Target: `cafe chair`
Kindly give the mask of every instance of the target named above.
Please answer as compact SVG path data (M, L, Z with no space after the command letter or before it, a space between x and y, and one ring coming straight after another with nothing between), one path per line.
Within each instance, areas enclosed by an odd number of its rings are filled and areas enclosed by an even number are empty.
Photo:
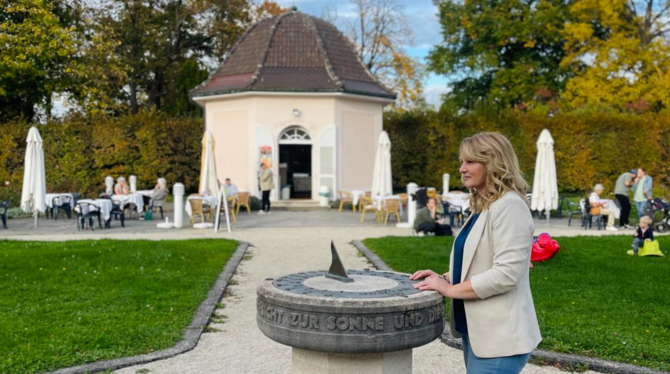
M191 207L192 214L189 223L193 224L195 221L196 215L200 215L201 222L206 222L206 216L209 215L213 222L212 209L208 204L203 203L203 198L189 198L188 201Z
M0 203L0 219L2 220L2 224L4 229L7 229L7 212L9 205L9 200L5 201Z
M236 207L236 214L239 215L240 208L243 206L246 207L248 214L251 214L250 201L250 193L248 192L238 192L237 196Z
M338 197L340 201L339 210L337 211L342 212L343 207L346 205L351 204L353 208L352 208L354 212L356 212L356 208L353 204L353 195L351 192L340 190L338 190Z
M381 222L381 212L374 203L373 198L366 196L361 196L358 201L361 202L361 223L364 222L365 216L367 212L373 212L376 214L377 222Z
M390 215L394 215L397 223L400 222L400 207L401 201L398 199L385 199L382 209L382 213L384 214L384 225L387 225L388 221Z
M94 217L97 217L98 221L99 227L102 228L101 216L99 208L95 205L90 203L84 202L80 202L75 206L75 211L77 214L77 226L78 230L86 230L86 220L88 220L90 229L93 231L95 230Z

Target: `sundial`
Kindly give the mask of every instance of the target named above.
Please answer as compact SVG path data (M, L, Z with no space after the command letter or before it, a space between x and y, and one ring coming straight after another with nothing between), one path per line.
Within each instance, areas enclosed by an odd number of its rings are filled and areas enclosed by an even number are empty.
M411 354L412 348L427 344L441 335L444 327L444 299L439 293L432 291L420 291L413 288L414 281L409 281L409 274L371 270L346 270L334 246L331 242L331 265L329 270L301 272L280 277L276 279L268 278L257 289L257 322L261 331L272 340L293 347L293 373L318 373L315 368L323 364L305 364L306 356L313 360L328 360L329 373L350 373L352 367L345 363L347 357L359 363L363 356L378 357L381 373L387 373L382 367L403 367L399 372L411 371ZM383 360L392 360L395 364L390 365ZM333 369L341 364L343 369ZM389 358L392 352L395 358Z
M357 299L399 297L404 297L422 292L412 287L420 281L410 281L407 274L391 272L371 271L371 269L346 271L332 242L331 247L333 260L329 271L313 271L297 273L281 277L273 281L273 285L278 289L286 292L317 297L325 297L347 299Z

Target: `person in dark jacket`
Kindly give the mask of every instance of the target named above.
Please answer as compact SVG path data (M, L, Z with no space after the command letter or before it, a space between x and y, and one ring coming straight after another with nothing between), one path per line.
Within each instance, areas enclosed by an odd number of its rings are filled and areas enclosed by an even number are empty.
M418 211L414 223L414 230L420 235L424 235L432 232L437 236L452 236L452 231L450 225L444 224L444 220L436 220L437 209L435 198L432 197L427 200L426 206Z
M651 227L652 221L650 217L646 216L641 216L639 223L639 227L635 231L634 235L634 239L632 245L634 255L638 255L639 249L644 246L645 241L654 241L653 228Z

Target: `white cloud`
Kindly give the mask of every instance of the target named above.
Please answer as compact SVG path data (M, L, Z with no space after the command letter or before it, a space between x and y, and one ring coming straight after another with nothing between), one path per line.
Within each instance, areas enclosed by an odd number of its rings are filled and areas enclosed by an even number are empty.
M450 92L451 88L443 84L438 85L431 85L426 87L424 91L424 97L427 103L428 104L433 106L437 108L442 102L442 95Z

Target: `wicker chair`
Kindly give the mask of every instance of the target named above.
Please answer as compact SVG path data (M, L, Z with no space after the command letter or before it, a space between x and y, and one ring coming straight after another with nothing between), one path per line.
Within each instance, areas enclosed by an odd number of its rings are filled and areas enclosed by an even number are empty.
M340 201L339 212L341 212L345 204L351 204L353 207L353 211L356 212L356 208L353 204L353 197L352 193L346 191L340 190L338 190L338 197Z
M384 225L387 225L388 219L390 215L395 215L396 222L400 222L400 208L401 200L397 199L385 199L382 209L382 213L384 214Z
M191 207L192 214L189 223L194 224L196 215L200 215L201 219L201 222L206 222L206 217L208 214L213 221L212 211L211 207L207 204L203 204L203 198L194 197L196 198L190 197L188 201Z
M365 216L366 213L372 211L376 213L377 222L381 222L381 212L374 203L371 197L365 196L360 196L359 200L361 208L361 222L364 222Z
M229 204L230 209L229 210L232 220L233 223L237 223L236 219L237 213L236 215L237 201L237 197L235 196L229 196L227 200ZM220 208L219 214L225 214L225 206L222 204Z
M248 213L249 214L251 214L250 201L250 193L248 192L238 192L236 202L236 214L239 215L240 207L245 206Z
M366 200L359 198L362 197L366 197L369 199L371 199L372 193L371 195L371 191L365 191L365 193L359 197L358 203L358 207L359 211L363 212L363 208L366 204Z

